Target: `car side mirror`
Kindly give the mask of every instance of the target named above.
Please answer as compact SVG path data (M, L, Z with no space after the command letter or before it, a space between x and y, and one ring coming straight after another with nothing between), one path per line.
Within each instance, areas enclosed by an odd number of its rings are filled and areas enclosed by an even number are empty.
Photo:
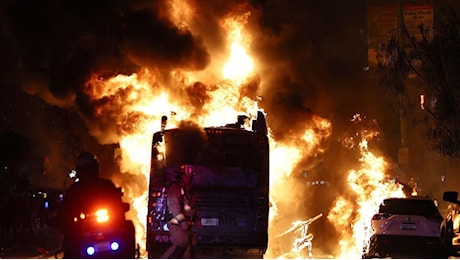
M460 205L460 201L457 200L458 196L458 192L452 191L447 191L443 193L443 200L453 203L458 204Z
M153 136L152 143L155 144L163 141L163 133L161 132L156 132Z

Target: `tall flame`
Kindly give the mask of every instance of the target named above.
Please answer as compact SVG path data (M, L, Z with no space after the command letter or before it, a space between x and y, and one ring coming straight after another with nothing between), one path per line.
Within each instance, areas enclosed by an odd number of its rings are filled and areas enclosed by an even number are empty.
M378 207L383 198L392 197L404 197L403 186L396 182L386 175L388 164L383 157L378 157L368 150L368 139L378 135L378 132L363 129L360 134L361 140L359 144L361 168L357 170L353 169L348 172L347 181L352 193L350 197L339 196L336 200L327 218L332 222L339 233L340 238L339 242L340 250L340 254L337 258L361 258L363 254L369 246L368 242L372 233L370 224L372 216L377 213Z
M243 37L243 26L247 21L247 19L250 13L248 12L239 17L239 19L226 19L224 24L229 30L228 36L231 42L231 53L229 61L225 64L223 73L224 79L230 79L238 85L252 72L254 68L254 64L252 58L247 54L245 45L243 40L250 41L247 37Z
M297 134L293 133L287 141L279 142L275 141L274 138L270 138L270 199L272 206L270 209L270 223L269 235L271 243L266 254L267 258L276 258L291 255L302 258L306 258L308 254L301 252L297 252L292 242L287 242L286 238L278 239L274 238L300 219L305 218L302 214L295 214L297 205L293 201L302 201L302 193L298 192L299 184L292 182L292 176L301 160L311 157L319 156L323 151L322 144L330 136L332 127L329 121L318 116L314 116L311 125L306 125L305 131Z

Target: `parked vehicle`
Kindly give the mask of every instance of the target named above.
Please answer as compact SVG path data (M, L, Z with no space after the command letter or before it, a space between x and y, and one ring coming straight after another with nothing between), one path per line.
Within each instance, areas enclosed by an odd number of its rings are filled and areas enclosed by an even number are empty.
M458 192L452 191L447 191L443 193L443 200L452 203L448 208L448 212L445 218L442 223L441 230L441 243L445 256L459 256L460 246L460 201L458 201Z
M368 249L362 258L384 258L388 257L395 258L441 258L440 233L441 223L443 219L438 209L436 201L430 198L423 196L412 196L405 198L387 198L380 204L378 213L373 216L371 223L373 234L370 239L370 244Z

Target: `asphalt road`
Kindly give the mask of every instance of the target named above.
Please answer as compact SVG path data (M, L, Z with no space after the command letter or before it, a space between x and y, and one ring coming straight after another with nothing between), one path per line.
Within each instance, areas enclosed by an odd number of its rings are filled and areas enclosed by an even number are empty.
M61 237L59 231L56 229L48 227L44 227L39 229L34 229L33 231L15 232L11 232L7 235L3 234L0 240L0 258L7 259L51 259L62 258L62 253L60 253ZM314 254L313 259L334 259L330 256L323 256ZM460 257L449 257L449 259L460 259Z
M43 227L32 230L16 231L10 231L7 233L2 233L2 236L0 240L0 257L6 259L36 259L55 258L55 253L59 250L61 242L59 230L47 227Z

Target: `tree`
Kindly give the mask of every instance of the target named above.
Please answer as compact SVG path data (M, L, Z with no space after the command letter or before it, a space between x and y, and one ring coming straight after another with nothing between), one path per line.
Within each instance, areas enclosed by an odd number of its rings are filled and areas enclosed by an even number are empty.
M431 40L428 28L419 27L422 37L418 39L408 33L407 29L403 26L382 49L384 56L378 66L379 72L379 82L384 89L392 91L399 95L405 94L405 80L411 70L424 83L415 87L421 87L425 102L422 105L425 112L421 121L424 125L422 133L426 138L430 147L441 155L460 160L460 55L460 40L459 27L460 21L454 10L450 9L448 15L441 19L433 31L433 38Z

